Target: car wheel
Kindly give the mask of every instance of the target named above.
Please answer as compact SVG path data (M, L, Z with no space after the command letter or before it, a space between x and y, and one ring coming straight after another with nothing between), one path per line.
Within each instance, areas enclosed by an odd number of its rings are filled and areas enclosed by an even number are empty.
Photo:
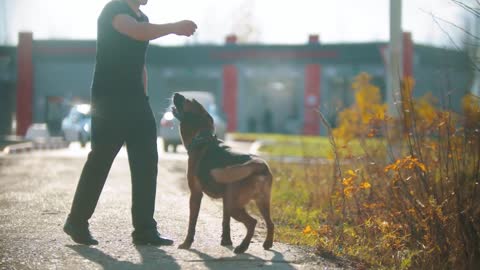
M168 152L168 148L169 144L168 143L164 141L163 148L165 153L167 153Z
M172 145L173 147L173 152L176 153L177 153L177 148L178 144L174 144Z
M61 137L64 142L68 142L69 143L67 140L67 138L65 132L62 130L60 134Z
M86 147L87 141L87 140L84 135L83 136L81 132L79 135L79 139L81 147L84 148Z

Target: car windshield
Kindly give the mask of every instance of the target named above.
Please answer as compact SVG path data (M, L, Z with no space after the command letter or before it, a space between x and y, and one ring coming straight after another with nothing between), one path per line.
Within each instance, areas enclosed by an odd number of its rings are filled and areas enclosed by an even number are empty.
M90 115L91 111L91 106L88 104L79 104L81 105L76 105L73 109L79 113L85 115Z
M218 113L217 106L214 104L210 104L206 109L209 114L214 115L218 115Z
M91 114L90 105L86 104L80 104L82 105L77 105L72 108L70 112L70 118L72 118L74 120L79 120L92 117L91 116Z

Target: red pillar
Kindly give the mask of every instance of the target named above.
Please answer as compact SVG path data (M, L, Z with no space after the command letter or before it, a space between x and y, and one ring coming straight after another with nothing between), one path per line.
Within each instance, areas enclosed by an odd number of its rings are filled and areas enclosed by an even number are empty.
M17 50L17 92L16 111L17 129L16 131L17 135L24 136L28 128L32 122L33 92L33 61L32 59L33 35L30 31L29 33L19 33L19 40Z
M236 131L237 127L237 106L238 84L238 71L236 66L232 64L223 66L223 109L227 117L227 131L232 132Z
M413 76L413 51L414 51L413 47L412 36L410 32L404 32L403 35L403 78L408 77L412 78Z
M304 122L303 133L306 135L318 135L320 130L320 117L318 112L320 103L320 74L321 68L319 64L308 64L305 69L305 84L304 107Z

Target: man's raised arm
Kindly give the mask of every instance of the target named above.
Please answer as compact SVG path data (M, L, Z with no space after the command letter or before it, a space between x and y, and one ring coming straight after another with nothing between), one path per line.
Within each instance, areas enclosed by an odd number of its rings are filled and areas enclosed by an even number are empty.
M151 40L171 34L174 34L182 36L191 36L195 32L197 27L195 23L189 20L185 20L174 23L162 24L155 24L142 22L138 22L132 17L128 15L124 14L119 14L114 17L112 23L114 28L119 32L128 36L133 39L143 41Z

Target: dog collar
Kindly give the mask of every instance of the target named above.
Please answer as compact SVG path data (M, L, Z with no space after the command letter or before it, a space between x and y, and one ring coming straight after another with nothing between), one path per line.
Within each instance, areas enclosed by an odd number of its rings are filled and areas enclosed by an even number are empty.
M187 152L189 152L189 153L194 150L197 146L213 142L217 142L218 141L217 136L211 131L207 130L199 132L199 133L193 138L191 143L190 144L186 146Z

